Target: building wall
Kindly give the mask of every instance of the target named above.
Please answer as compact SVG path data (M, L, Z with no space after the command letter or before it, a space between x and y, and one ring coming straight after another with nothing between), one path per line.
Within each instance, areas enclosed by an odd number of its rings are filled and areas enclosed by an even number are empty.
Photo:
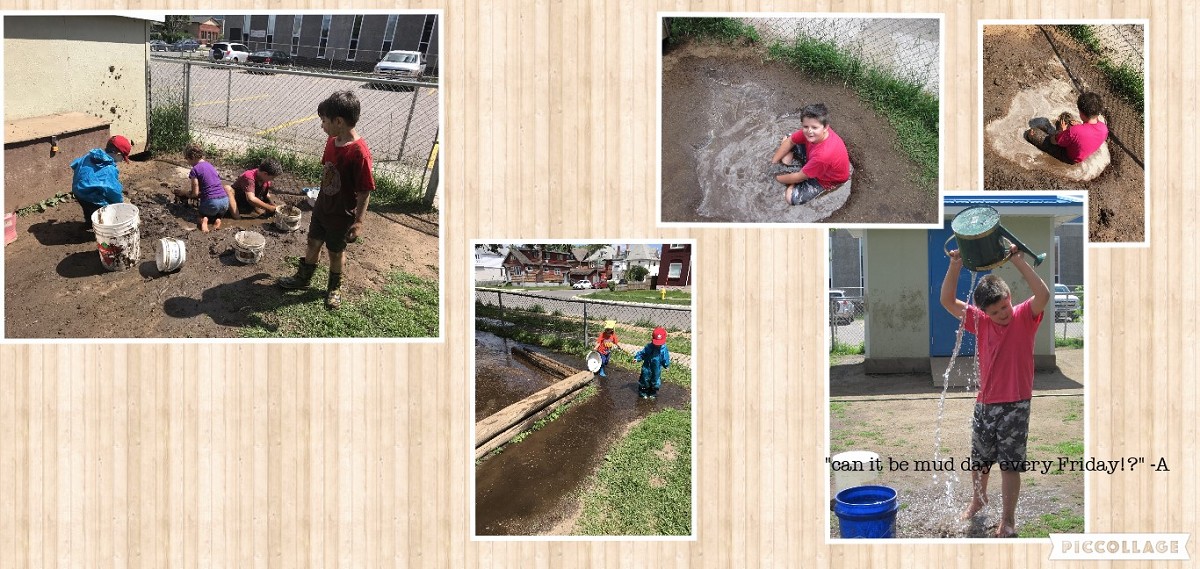
M664 244L661 251L660 268L657 280L658 286L689 286L691 282L691 244L684 244L681 249L671 249L669 244ZM677 262L682 264L679 278L673 279L669 278L671 264Z
M357 54L353 61L346 61L355 18L354 14L334 14L331 19L325 58L317 58L321 34L322 14L306 14L303 18L297 62L302 65L331 67L335 69L370 71L383 54L383 50L388 14L365 14L360 29ZM426 14L399 14L391 50L418 50L426 18ZM276 49L290 52L294 19L301 16L279 14L276 19L273 41L271 45L259 38L249 38L245 44L253 50ZM440 17L434 26L426 53L428 68L427 74L436 74L439 56ZM251 16L250 27L241 31L248 34L253 30L267 30L268 15ZM242 27L243 15L226 16L225 30ZM240 34L228 40L241 42L244 38Z
M134 153L143 151L147 136L147 67L150 20L114 16L9 16L5 16L4 64L5 121L66 112L84 112L111 122L111 132L131 138L135 142Z
M901 366L894 371L903 371L907 360L914 364L923 363L928 370L929 346L927 232L922 230L899 230L873 229L864 231L863 248L866 271L866 293L869 300L865 332L866 364L871 367L873 361L883 363L889 362Z
M1084 256L1084 226L1080 224L1063 224L1056 230L1055 234L1059 239L1059 259L1058 278L1057 282L1073 286L1084 284L1084 272L1083 268Z
M862 286L859 238L854 237L845 229L836 229L830 236L831 257L830 276L830 288L837 289L851 289L857 294L857 288Z

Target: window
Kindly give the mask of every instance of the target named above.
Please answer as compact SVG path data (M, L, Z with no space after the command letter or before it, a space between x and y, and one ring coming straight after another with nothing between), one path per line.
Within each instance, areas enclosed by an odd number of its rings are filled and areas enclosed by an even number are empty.
M291 55L295 56L298 55L298 50L300 37L301 27L303 16L301 15L293 17L293 32L291 46Z
M347 60L355 60L357 53L361 27L363 18L362 14L355 17L347 56Z
M320 58L325 58L327 49L328 39L330 29L331 15L326 15L322 17L322 27L317 57Z
M266 39L269 49L274 47L273 39L275 24L276 15L269 15L268 20L268 27L267 32Z
M670 244L668 249L675 250L681 250L685 248L685 245L681 244Z
M379 56L380 59L390 51L392 50L393 43L398 20L398 15L393 14L388 16L387 22L385 26L385 30L383 35L384 41Z
M423 54L428 53L428 47L436 21L436 16L432 15L427 15L422 32L421 39L418 47L418 51Z
M682 262L672 262L669 266L668 279L676 279L680 278L682 270Z

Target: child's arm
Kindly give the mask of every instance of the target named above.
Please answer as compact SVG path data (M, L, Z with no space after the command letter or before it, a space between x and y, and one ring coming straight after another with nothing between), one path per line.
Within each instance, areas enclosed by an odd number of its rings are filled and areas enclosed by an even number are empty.
M355 211L355 219L348 229L346 238L347 242L352 242L356 241L361 232L362 226L362 221L366 211L369 201L371 192L367 191L357 193L357 203Z
M252 188L248 191L244 192L248 202L258 208L263 208L265 211L274 212L277 207L260 199L256 196Z
M772 158L772 163L775 164L780 163L787 154L791 152L795 144L795 143L791 141L789 134L785 144L781 144L775 153Z
M662 347L662 368L670 368L670 354L668 349L665 343Z
M1017 250L1017 246L1013 244L1011 248L1012 252L1011 258L1013 263L1021 274L1027 284L1033 292L1031 307L1032 313L1035 316L1042 313L1052 297L1048 287L1044 281L1039 277L1031 266L1025 260L1023 254Z
M635 354L633 359L636 361L642 361L642 360L644 356L645 348L644 348L640 350Z
M940 293L940 300L943 307L952 315L961 320L964 314L966 303L956 298L957 284L962 266L962 260L958 251L949 251L950 263L947 272L943 281Z

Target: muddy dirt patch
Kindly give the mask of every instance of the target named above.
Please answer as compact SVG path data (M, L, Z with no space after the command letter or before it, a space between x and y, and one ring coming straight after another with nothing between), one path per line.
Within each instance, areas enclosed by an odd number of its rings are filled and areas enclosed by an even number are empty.
M478 463L475 470L475 535L532 535L571 534L579 511L579 499L591 475L596 471L609 448L633 424L656 411L667 408L686 408L690 402L690 391L677 385L664 383L656 401L640 399L637 393L637 372L610 368L607 378L596 382L597 393L585 401L573 405L555 420L532 432L518 443L506 446L503 451ZM516 345L492 341L482 334L486 341L476 343L476 361L495 362L506 358L501 352ZM555 359L579 369L585 366L582 358L555 354ZM478 383L496 383L493 378L477 377L476 396L497 391ZM477 415L481 402L476 399Z
M848 88L813 78L780 62L765 62L752 50L708 42L691 41L664 52L662 96L662 222L782 222L935 223L937 212L936 193L918 187L918 167L896 148L896 134L885 118L877 115ZM848 201L831 215L783 203L783 186L770 177L770 159L783 137L800 127L799 111L805 104L823 102L830 108L830 127L845 140L854 171ZM814 201L835 198L830 194Z
M1145 238L1145 170L1137 161L1145 159L1135 149L1132 155L1110 140L1106 144L1111 161L1104 171L1090 180L1078 181L1008 158L998 149L1015 142L997 138L1021 136L1011 128L1001 133L990 127L1012 112L1014 104L1034 93L1053 89L1053 85L1070 85L1073 89L1068 99L1073 100L1080 94L1062 61L1084 61L1089 57L1071 41L1058 39L1052 43L1038 26L987 26L983 38L983 113L984 129L983 184L985 190L1082 190L1088 193L1088 222L1090 241L1095 242L1142 242ZM1105 104L1105 119L1110 125L1110 131L1128 140L1141 142L1144 135L1139 113L1109 90L1105 83L1093 80L1084 87L1100 94ZM1031 113L1027 120L1049 117L1053 121L1057 108L1047 108ZM1067 109L1078 115L1078 108Z
M224 221L221 229L204 234L197 229L197 208L175 203L171 190L187 182L188 166L180 159L122 163L120 176L127 202L139 207L141 253L136 266L117 272L106 271L101 263L94 234L85 230L81 208L73 201L19 219L20 237L5 248L5 334L11 338L118 338L237 337L245 327L262 324L260 314L298 303L322 302L325 283L314 281L310 291L286 294L275 285L275 278L295 271L287 259L303 256L311 210L301 196L276 194L276 200L299 206L303 210L301 228L291 233L276 229L270 217ZM343 298L352 299L369 290L380 290L396 270L434 280L438 278L438 214L368 213L362 240L348 248ZM186 247L186 259L180 271L163 274L156 268L155 255L162 237L180 238ZM240 230L256 231L266 237L262 258L257 264L243 264L234 258L233 236ZM304 184L285 174L275 182L279 190L298 191ZM228 184L242 169L217 165ZM328 256L322 252L321 266L328 266ZM70 188L47 190L47 195Z

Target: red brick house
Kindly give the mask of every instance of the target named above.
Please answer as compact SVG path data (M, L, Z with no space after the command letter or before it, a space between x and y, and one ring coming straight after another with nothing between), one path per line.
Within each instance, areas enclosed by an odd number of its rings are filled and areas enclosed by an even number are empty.
M578 267L579 263L572 253L552 251L542 251L539 247L529 245L512 248L504 259L503 266L512 283L563 283L568 281L571 270Z
M215 19L208 17L194 17L190 19L189 30L192 36L206 45L210 45L221 38L222 32L220 23Z
M691 268L692 248L691 244L662 244L660 266L657 281L657 287L685 287L691 285Z

